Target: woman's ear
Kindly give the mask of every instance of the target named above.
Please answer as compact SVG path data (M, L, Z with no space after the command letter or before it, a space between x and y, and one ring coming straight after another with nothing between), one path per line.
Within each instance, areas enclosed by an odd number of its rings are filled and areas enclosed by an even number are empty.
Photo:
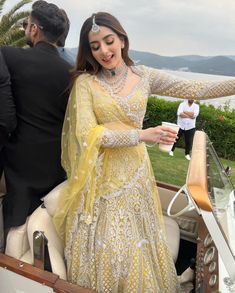
M120 35L121 44L121 48L124 49L125 45L125 39L121 36Z

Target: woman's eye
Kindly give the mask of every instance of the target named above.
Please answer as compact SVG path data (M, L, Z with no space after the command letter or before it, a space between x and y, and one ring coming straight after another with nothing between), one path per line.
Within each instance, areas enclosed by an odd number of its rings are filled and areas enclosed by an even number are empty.
M110 40L112 41L107 41L106 44L109 45L113 44L114 40Z
M93 51L97 51L99 49L98 45L97 47L91 47L92 52Z

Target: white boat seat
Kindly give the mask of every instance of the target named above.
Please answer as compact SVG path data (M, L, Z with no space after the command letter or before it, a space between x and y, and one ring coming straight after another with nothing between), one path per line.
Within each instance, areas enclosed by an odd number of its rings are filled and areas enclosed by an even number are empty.
M167 242L169 246L170 251L172 255L174 262L176 262L178 256L180 241L180 230L178 225L176 221L168 216L164 216L165 227L166 229ZM64 187L66 185L66 181L65 181L53 189L50 193L43 198L45 206L46 206L48 213L52 216L54 215L55 211L57 205L54 203L57 203L60 192L60 189Z
M22 261L26 263L32 264L32 255L30 249L28 249L25 254L24 253L20 259Z
M29 243L27 233L28 218L26 222L26 223L18 227L11 228L7 236L7 243L6 245L5 254L13 257L17 259L21 259L22 256L26 253L29 248Z
M166 229L167 242L174 261L175 263L176 261L178 256L180 240L180 230L178 225L176 221L168 216L164 216L165 227ZM45 206L46 206L48 213L52 216L54 215L55 211L57 205L54 203L57 203L60 192L60 189L64 187L66 185L66 181L65 181L53 189L50 193L43 198Z
M64 261L64 250L62 242L58 236L54 227L52 220L50 206L49 208L50 214L47 209L40 206L28 218L25 224L19 227L11 228L7 236L7 241L6 245L5 254L26 262L33 265L33 235L34 231L43 231L48 241L48 248L51 265L53 273L57 274L62 279L67 280L66 269ZM63 184L62 183L51 191L47 196L51 199L50 202L55 211L56 204L58 199L59 192L57 192Z
M56 231L53 223L52 218L49 214L46 209L41 206L35 210L33 214L29 218L27 232L28 235L29 245L31 253L31 259L33 259L33 233L36 231L43 231L48 241L48 248L49 254L52 270L52 272L60 276L61 279L67 279L66 274L66 269L64 261L64 248L61 240L58 235Z
M48 195L44 197L44 204L46 208L38 207L31 216L30 216L25 224L19 227L10 229L7 237L6 254L31 264L33 264L33 235L34 231L43 231L48 240L48 248L50 260L51 262L52 272L60 276L61 278L66 280L66 267L64 261L64 250L62 242L57 234L52 221L52 217L55 211L61 187L67 182L63 182L51 191ZM164 215L164 219L166 227L167 241L175 263L176 262L179 250L180 234L179 228L176 221Z
M164 219L166 231L166 235L168 246L173 258L174 262L176 262L178 256L180 241L180 230L178 225L176 221L173 219L167 216L164 216Z
M64 261L64 257L62 241L59 238L53 225L52 218L49 214L46 209L39 206L28 219L26 223L23 225L15 228L11 228L7 236L7 241L5 253L6 254L13 257L33 265L33 233L36 231L43 231L48 241L48 248L51 265L53 273L57 274L62 279L67 280L66 269Z

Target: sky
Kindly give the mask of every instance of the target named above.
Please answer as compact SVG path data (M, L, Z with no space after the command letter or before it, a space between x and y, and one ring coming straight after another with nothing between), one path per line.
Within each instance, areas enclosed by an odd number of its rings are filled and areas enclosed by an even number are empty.
M100 11L105 11L110 13L117 17L128 34L130 42L130 48L135 50L149 52L166 56L193 55L213 56L216 55L235 55L235 0L48 0L66 11L71 23L70 31L66 43L66 47L72 48L78 46L80 29L83 23L92 13ZM5 10L18 2L17 0L6 0L5 6Z

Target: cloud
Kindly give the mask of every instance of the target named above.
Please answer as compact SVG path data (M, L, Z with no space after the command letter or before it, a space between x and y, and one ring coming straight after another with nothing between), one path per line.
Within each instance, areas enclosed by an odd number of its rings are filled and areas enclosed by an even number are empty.
M133 49L151 52L169 56L185 54L216 55L231 54L235 54L235 0L229 0L147 0L110 0L65 0L48 0L65 9L68 14L71 21L71 28L66 45L70 47L78 46L79 34L83 21L94 12L101 11L107 11L115 15L121 22L129 35L131 48ZM5 2L10 4L18 2L15 0L9 0Z

